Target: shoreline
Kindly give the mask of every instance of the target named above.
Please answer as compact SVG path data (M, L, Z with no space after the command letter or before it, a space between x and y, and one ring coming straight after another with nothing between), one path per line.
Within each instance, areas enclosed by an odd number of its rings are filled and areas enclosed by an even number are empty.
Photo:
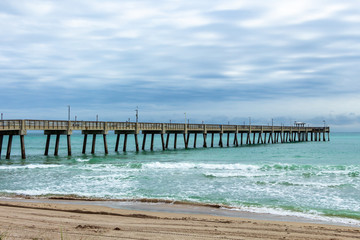
M309 216L311 215L295 212L281 212L281 214L257 211L252 211L224 205L218 204L178 201L162 199L149 199L145 198L133 199L115 199L91 198L74 195L48 195L42 196L20 195L12 195L12 197L6 196L0 198L0 202L25 203L55 204L78 205L89 205L103 207L108 207L114 209L151 212L156 213L163 213L196 214L202 214L220 217L228 217L243 218L255 220L290 222L308 223L339 226L360 227L360 221L356 219L335 217L319 216Z
M343 239L360 239L360 228L356 227L284 221L260 220L239 217L219 216L210 215L206 213L183 213L130 210L95 205L90 201L84 203L75 201L65 204L54 201L50 202L29 202L0 199L0 236L4 239L15 239L19 238L32 239L210 239L214 238L237 239Z

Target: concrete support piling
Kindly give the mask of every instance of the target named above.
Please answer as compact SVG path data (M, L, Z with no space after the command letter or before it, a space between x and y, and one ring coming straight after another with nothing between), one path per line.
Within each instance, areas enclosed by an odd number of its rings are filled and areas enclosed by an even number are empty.
M219 136L220 136L219 139L219 146L222 147L223 147L223 143L222 138L223 133L220 133Z
M177 145L177 133L175 133L174 136L174 149L176 149Z
M83 144L82 153L85 154L86 152L87 138L87 134L84 134Z
M92 147L91 154L94 154L95 153L96 139L96 134L93 134L92 141Z
M211 148L214 147L214 133L211 133Z
M124 135L123 152L126 152L127 146L127 139L128 135L126 132Z
M183 136L185 148L186 150L188 148L188 144L189 140L188 141L189 133L186 137L186 133L183 133Z
M154 149L154 135L156 134L152 133L151 135L151 139L150 150L153 151Z
M3 135L0 135L0 160L1 158L2 149L3 141Z
M6 159L10 159L12 144L13 135L9 135L8 140L7 150Z
M164 137L162 133L161 134L161 138L162 150L165 150L165 146Z
M145 150L146 141L146 137L147 135L145 132L143 135L142 150ZM168 135L169 135L169 134L168 133Z
M138 138L138 134L134 134L135 148L136 152L139 152L139 147Z
M58 156L59 145L60 139L60 134L57 134L56 137L55 147L54 152L54 156Z
M197 137L197 133L194 133L194 148L196 148Z
M106 134L103 134L104 151L106 155L107 153L108 155L108 148L107 143Z
M120 134L117 134L115 148L115 152L118 152L118 150L120 139Z
M45 150L44 155L47 156L48 156L48 154L50 142L51 135L49 134L48 133L45 147Z
M67 144L68 156L71 156L72 155L71 146L71 139L70 135L67 135Z
M168 149L169 140L170 134L171 133L168 133L166 139L166 149Z

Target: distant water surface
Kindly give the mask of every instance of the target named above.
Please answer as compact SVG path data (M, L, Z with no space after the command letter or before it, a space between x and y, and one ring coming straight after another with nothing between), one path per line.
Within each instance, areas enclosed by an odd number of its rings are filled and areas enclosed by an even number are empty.
M360 226L360 133L331 133L331 142L309 142L259 145L225 148L202 148L202 139L198 137L198 148L185 150L182 143L182 136L178 138L178 149L162 151L159 136L155 140L155 151L135 152L134 139L129 135L128 142L128 152L114 153L115 135L108 134L109 154L104 154L102 138L98 137L96 155L81 154L83 135L75 134L71 136L73 157L67 157L66 138L62 138L60 144L59 157L51 156L53 148L49 150L49 156L43 156L46 137L36 132L25 136L27 160L21 160L18 137L13 138L12 160L5 160L4 153L6 149L7 138L5 138L0 165L0 195L6 196L18 194L35 195L67 195L72 194L80 196L114 199L161 199L226 205L235 209L263 213L304 217L324 221L354 224ZM90 152L91 137L88 137L88 152ZM173 147L173 141L171 137L169 147ZM51 147L56 140L52 139ZM193 145L192 138L189 145Z

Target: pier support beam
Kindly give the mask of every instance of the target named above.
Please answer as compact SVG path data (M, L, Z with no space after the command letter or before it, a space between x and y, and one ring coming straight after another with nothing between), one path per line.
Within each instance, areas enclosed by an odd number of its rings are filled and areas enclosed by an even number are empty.
M164 135L165 134L161 133L161 137L162 149L165 150L165 144L164 139Z
M147 135L145 132L143 135L142 150L145 150L146 141L146 137Z
M108 155L108 148L107 143L106 134L103 134L104 149L106 155L107 153Z
M156 134L152 133L151 136L151 143L150 150L153 151L154 147L154 135Z
M174 136L174 149L176 149L177 145L177 133L175 133Z
M170 135L171 134L167 133L166 142L166 149L168 149L169 139Z
M70 135L67 135L67 144L68 156L71 156L72 155L71 148L71 139Z
M20 135L20 139L21 153L22 159L26 159L25 148L24 135Z
M94 154L95 152L96 138L96 134L93 134L92 141L92 147L91 154Z
M87 138L87 134L84 134L83 144L82 153L83 154L87 153L86 152Z
M211 133L211 148L215 147L214 146L214 133Z
M118 152L118 150L120 139L120 134L117 134L116 142L115 147L115 152Z
M137 152L139 152L138 135L139 134L134 134L135 145L136 151Z
M3 135L0 135L0 158L1 160L1 156L3 141Z
M203 136L203 147L206 148L207 148L207 133L204 133Z
M197 137L197 133L194 133L194 148L196 148Z
M123 151L124 152L126 152L127 144L127 138L128 134L126 132L124 135Z
M188 144L189 140L188 142L189 133L186 137L186 133L183 133L184 142L185 148L186 149L188 148Z
M46 142L44 155L47 156L48 156L48 154L50 142L51 135L49 135L51 134L47 135L47 139Z
M220 133L219 136L219 146L222 147L223 147L223 143L222 138L223 133Z
M60 134L57 134L56 137L55 147L54 152L54 156L58 156L59 145L60 139Z
M9 135L8 140L7 150L6 159L10 159L11 150L12 146L12 143L13 135Z

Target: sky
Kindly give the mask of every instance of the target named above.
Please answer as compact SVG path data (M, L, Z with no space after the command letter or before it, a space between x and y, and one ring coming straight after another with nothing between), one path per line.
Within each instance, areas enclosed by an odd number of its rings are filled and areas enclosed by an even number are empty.
M335 131L360 131L360 2L356 0L338 1L324 0L198 0L194 1L176 0L64 0L60 1L34 0L0 0L0 109L5 119L68 119L68 106L71 105L71 119L86 120L95 120L97 114L100 121L134 121L136 106L139 110L139 121L150 122L184 122L185 114L190 123L222 123L239 124L248 123L250 117L253 124L267 124L272 123L289 125L296 121L302 121L314 126L329 125Z

